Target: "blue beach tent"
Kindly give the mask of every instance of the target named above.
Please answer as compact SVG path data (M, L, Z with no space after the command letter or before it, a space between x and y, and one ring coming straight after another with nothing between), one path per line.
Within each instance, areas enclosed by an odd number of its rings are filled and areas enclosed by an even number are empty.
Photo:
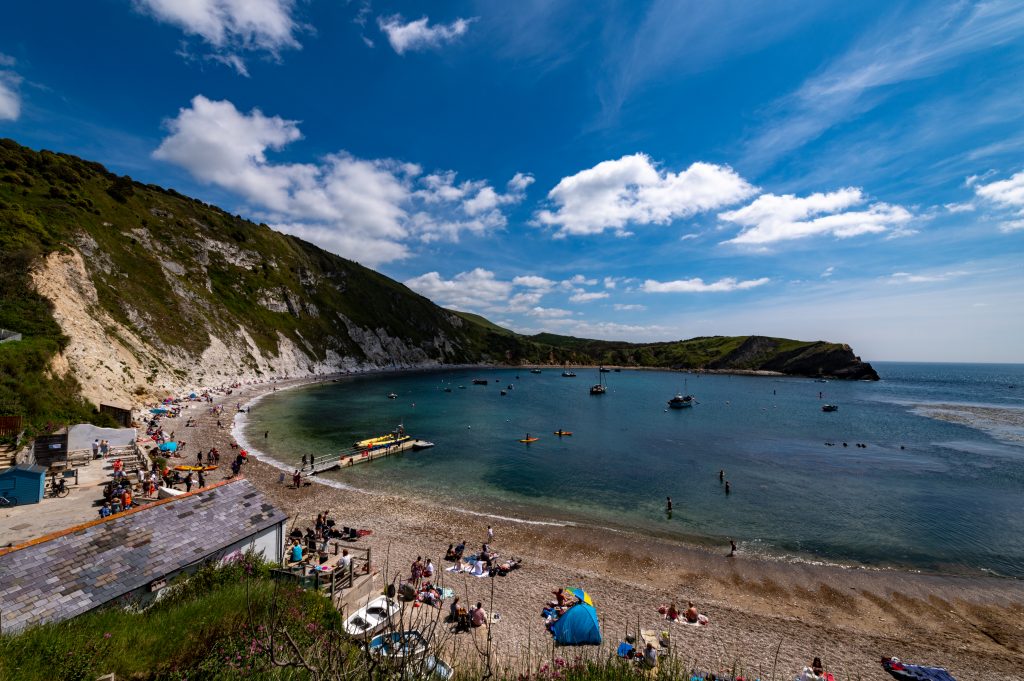
M594 607L586 603L579 603L568 610L555 622L551 629L556 643L560 645L597 645L602 642L598 618Z
M159 445L159 450L164 451L175 452L178 448L178 442L166 442Z

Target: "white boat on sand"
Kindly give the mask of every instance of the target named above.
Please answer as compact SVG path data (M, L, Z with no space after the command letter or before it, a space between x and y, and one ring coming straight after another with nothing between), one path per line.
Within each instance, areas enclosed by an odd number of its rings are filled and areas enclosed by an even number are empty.
M353 637L367 637L375 635L384 629L398 613L400 609L398 603L386 596L379 596L357 611L344 622L344 630Z

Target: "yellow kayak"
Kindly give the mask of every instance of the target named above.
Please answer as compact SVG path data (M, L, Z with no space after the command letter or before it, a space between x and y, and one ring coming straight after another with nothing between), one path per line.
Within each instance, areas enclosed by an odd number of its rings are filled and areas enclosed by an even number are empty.
M554 431L553 435L556 435L560 437L565 436L571 436L574 434L570 431L563 431L559 430L561 431Z
M531 443L539 440L539 438L534 437L532 438L519 439L520 444L521 443Z

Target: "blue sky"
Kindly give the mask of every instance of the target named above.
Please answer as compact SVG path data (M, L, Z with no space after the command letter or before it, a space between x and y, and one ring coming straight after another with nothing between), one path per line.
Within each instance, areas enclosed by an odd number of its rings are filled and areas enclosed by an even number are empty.
M15 3L0 24L0 134L30 146L77 154L143 181L174 187L373 267L446 306L478 312L515 330L641 341L751 333L848 342L866 359L1024 362L1024 7L1017 2L809 3L716 2L408 2L385 0L99 0L93 3Z

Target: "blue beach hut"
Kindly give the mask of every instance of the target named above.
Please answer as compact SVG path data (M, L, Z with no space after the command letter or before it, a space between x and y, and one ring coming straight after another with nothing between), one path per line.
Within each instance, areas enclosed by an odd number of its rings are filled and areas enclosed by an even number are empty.
M596 611L593 606L586 603L578 603L563 614L554 624L551 629L555 642L560 645L597 645L602 642L599 623Z
M39 503L44 495L46 467L28 464L18 464L0 473L0 494L10 499L16 499L19 505Z

